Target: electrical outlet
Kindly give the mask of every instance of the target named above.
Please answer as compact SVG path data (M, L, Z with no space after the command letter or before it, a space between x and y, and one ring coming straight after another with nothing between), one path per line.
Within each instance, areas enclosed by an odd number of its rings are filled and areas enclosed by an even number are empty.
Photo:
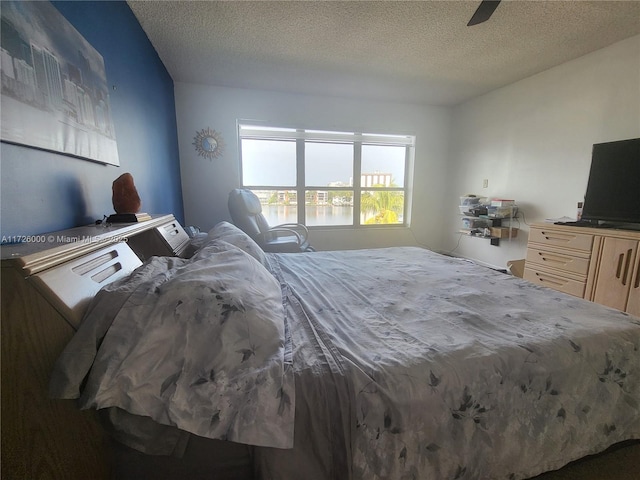
M487 179L483 179L483 188L488 188L488 184L489 180Z

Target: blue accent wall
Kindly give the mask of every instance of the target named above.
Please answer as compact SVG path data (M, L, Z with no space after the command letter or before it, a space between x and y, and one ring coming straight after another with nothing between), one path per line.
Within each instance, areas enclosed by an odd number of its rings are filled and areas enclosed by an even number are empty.
M124 172L131 173L142 201L142 211L150 213L173 213L180 222L184 223L173 81L128 5L123 1L55 1L51 2L62 14L103 57L110 91L110 100L117 141L120 167L109 166L85 160L6 143L0 143L0 172L1 176L0 231L3 236L30 235L85 225L112 213L111 183Z

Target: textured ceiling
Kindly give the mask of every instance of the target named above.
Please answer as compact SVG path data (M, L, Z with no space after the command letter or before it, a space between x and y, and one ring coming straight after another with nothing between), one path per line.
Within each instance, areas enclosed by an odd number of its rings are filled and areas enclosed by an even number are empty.
M503 0L488 22L471 27L466 26L480 1L284 1L129 1L129 4L173 79L180 82L314 94L359 97L437 105L455 105L474 97L640 33L640 1L541 1Z

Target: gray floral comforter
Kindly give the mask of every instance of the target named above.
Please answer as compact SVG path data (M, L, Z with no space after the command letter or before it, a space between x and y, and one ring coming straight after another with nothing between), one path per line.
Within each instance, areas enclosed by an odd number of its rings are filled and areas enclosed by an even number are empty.
M255 445L254 457L260 478L272 480L479 479L523 479L550 470L626 439L640 438L640 319L459 260L414 247L297 254L268 254L257 259L218 239L199 250L193 259L152 259L130 277L101 291L78 332L59 360L51 384L54 397L79 398L82 406L105 409L126 444L151 453L175 453L190 434Z
M324 419L314 425L296 421L296 432L314 439L315 447L297 443L298 452L286 459L287 452L261 458L266 478L407 479L522 479L553 469L622 440L640 437L640 320L617 311L530 284L523 280L418 248L393 248L389 249L268 256L274 271L286 288L288 298L300 308L294 324L310 329L332 371L342 371L348 380L333 376L326 384L343 391L334 400L314 404L311 413ZM332 447L336 439L323 429L324 424L348 421L349 440L339 439L340 448L348 444L346 460ZM307 463L316 456L299 452L330 451L341 462L330 476L313 474L332 470ZM300 456L306 460L295 465L304 475L279 476L277 466L294 463ZM293 364L316 363L317 354L296 348Z

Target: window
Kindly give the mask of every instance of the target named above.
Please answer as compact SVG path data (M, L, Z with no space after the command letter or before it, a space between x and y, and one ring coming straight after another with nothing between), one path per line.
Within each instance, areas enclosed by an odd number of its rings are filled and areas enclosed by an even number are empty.
M270 127L240 123L239 128L242 186L255 192L262 204L264 214L271 225L297 221L308 226L342 226L407 225L407 197L409 172L415 139L411 136L370 134Z

